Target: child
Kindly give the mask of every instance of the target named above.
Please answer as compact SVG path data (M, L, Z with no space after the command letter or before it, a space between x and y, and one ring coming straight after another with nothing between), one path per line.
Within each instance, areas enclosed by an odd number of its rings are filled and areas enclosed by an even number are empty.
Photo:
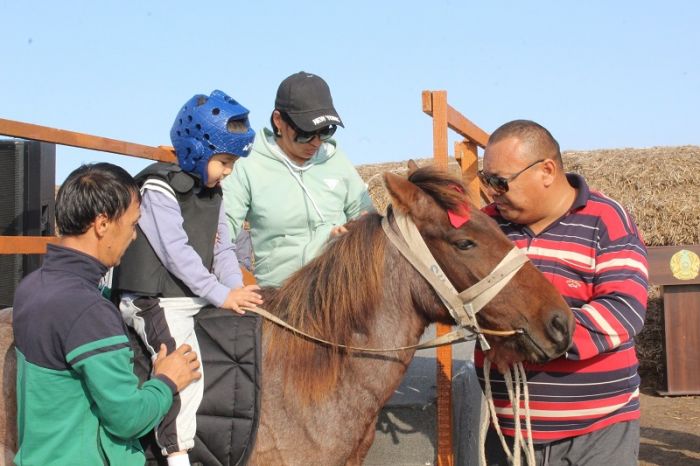
M210 96L196 95L183 106L175 120L170 135L179 163L154 163L136 176L142 191L141 216L138 224L137 237L125 254L116 273L114 288L121 293L120 308L125 321L136 330L153 356L163 342L170 351L187 342L199 354L193 318L203 306L211 305L243 313L240 307L255 307L262 302L256 285L244 286L222 206L221 180L230 174L237 158L248 156L254 139L254 131L250 128L247 109L221 91L215 90ZM170 411L156 429L156 439L170 466L190 465L187 451L193 447L196 428L196 412L203 396L203 377L176 395Z

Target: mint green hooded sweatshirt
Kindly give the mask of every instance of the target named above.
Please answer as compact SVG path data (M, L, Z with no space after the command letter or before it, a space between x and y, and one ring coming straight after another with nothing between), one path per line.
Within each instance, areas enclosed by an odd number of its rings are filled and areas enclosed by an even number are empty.
M320 253L333 227L341 225L365 212L375 210L365 184L344 153L332 139L322 144L314 156L302 166L294 165L276 144L274 136L270 130L262 129L256 136L254 146L249 156L238 160L231 175L222 182L225 208L233 239L237 237L245 219L249 221L255 261L254 267L257 283L261 286L279 287L286 278Z

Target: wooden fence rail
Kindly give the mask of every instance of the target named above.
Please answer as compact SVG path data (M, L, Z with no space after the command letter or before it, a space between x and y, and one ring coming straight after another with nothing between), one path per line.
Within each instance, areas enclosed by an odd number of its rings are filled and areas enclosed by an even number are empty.
M135 157L167 162L176 162L174 151L171 147L164 146L154 147L81 133L32 124L4 119L0 119L0 135L45 142ZM46 244L57 241L56 237L38 236L0 236L0 254L42 254L46 252Z

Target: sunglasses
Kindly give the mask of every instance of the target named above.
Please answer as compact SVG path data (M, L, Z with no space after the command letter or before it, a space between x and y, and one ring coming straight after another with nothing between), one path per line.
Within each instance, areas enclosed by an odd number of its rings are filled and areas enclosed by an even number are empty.
M337 125L330 125L315 131L311 132L304 131L298 128L287 114L280 112L282 119L295 131L296 135L294 141L301 144L306 144L312 141L317 135L321 141L324 142L328 140L333 136L337 129Z
M516 179L521 174L537 164L545 161L545 159L540 159L535 161L516 173L506 178L501 176L486 173L482 170L478 170L478 176L483 185L492 188L498 195L503 194L509 190L509 183Z

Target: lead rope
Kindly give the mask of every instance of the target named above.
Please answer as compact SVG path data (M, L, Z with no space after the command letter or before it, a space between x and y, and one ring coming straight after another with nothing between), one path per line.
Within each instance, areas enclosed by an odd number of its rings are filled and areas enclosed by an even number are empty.
M525 416L527 439L527 448L526 452L528 456L528 464L535 466L535 457L531 421L531 415L529 403L529 390L525 370L522 363L518 363L517 368L521 372L523 387L523 396L525 412Z
M485 401L490 416L483 416L479 432L481 448L480 455L480 466L487 466L486 458L485 443L490 419L497 433L504 451L513 466L521 466L520 449L525 450L525 456L528 465L535 466L535 457L529 406L529 393L525 371L521 362L514 365L515 373L515 385L509 368L504 375L504 379L513 411L515 424L515 431L513 452L509 449L499 424L490 384L490 361L485 358L483 367L485 380ZM527 442L523 437L520 421L520 388L521 382L523 389L523 402L524 406Z

